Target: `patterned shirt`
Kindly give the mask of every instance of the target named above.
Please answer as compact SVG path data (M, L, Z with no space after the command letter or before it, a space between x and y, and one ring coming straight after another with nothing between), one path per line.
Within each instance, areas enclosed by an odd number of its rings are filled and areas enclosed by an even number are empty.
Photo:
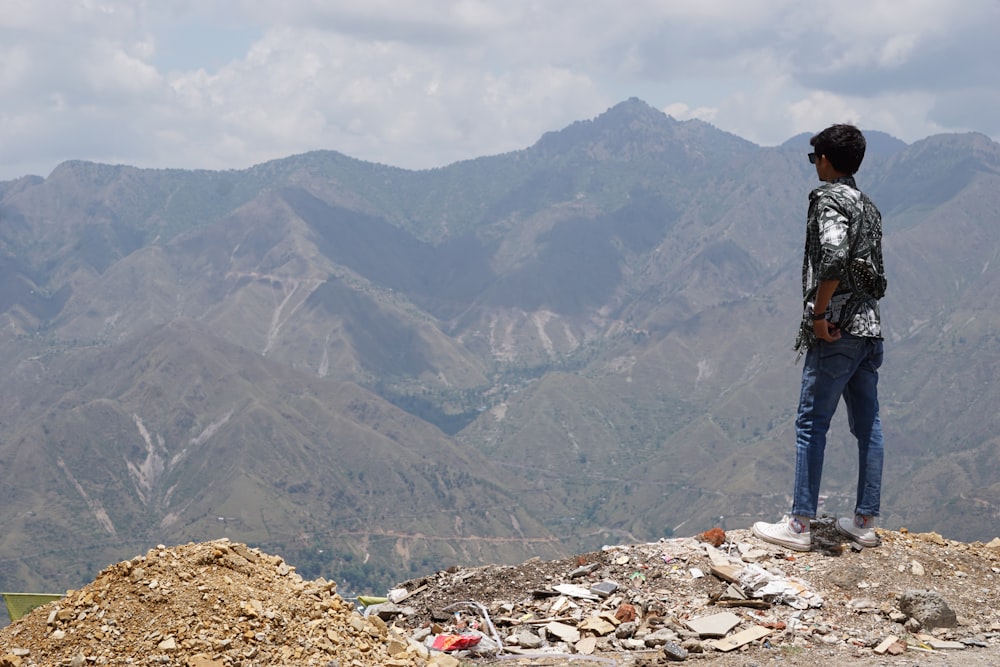
M852 291L850 278L847 274L851 259L851 239L862 230L867 231L876 246L873 250L881 270L881 215L870 199L858 190L853 177L844 177L822 185L811 192L806 232L806 240L802 271L802 285L805 308L796 349L810 347L816 343L811 318L813 304L819 283L825 280L840 280L828 308L830 320L838 325L842 331L859 337L882 338L878 298Z

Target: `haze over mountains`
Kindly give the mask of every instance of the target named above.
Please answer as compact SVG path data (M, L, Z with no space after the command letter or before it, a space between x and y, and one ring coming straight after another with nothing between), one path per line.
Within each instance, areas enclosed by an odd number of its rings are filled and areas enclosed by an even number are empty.
M606 544L696 533L718 523L734 528L787 512L792 479L794 414L800 369L791 350L798 318L802 232L808 192L816 183L806 136L769 149L696 121L678 122L633 98L596 117L547 134L527 149L415 173L322 150L229 172L139 169L79 162L64 163L46 178L29 176L0 186L0 590L60 590L89 580L101 567L154 546L228 536L281 554L312 576L322 574L356 586L384 584L454 563L510 562L582 552ZM956 540L992 539L1000 530L998 283L1000 146L981 134L939 135L910 145L869 131L869 153L857 180L883 210L889 291L883 303L887 348L880 389L887 446L883 525L939 532ZM832 428L824 485L829 512L853 510L854 447L841 414Z

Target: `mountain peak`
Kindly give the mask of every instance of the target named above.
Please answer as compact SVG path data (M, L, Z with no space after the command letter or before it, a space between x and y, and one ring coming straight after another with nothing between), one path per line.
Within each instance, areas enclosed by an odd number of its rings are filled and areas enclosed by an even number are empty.
M735 151L752 148L753 144L698 120L678 121L634 96L615 105L591 120L578 121L560 131L545 133L533 148L547 154L567 154L580 150L590 159L633 160L643 155L682 154L701 162L716 156L729 156Z
M665 113L642 100L636 97L632 97L609 108L601 117L606 116L613 117L646 118L661 121L667 121L673 123L677 122Z

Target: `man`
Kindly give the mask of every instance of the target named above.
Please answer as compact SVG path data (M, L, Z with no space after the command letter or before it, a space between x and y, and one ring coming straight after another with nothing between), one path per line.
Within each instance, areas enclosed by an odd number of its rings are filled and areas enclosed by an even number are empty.
M877 393L878 371L884 357L878 299L884 294L885 285L881 247L881 215L869 198L858 190L853 177L864 158L866 142L862 133L851 125L832 125L809 140L815 151L808 156L823 184L810 193L803 270L804 317L796 347L805 357L796 426L796 463L792 513L777 523L755 522L751 531L763 540L799 551L810 550L810 519L816 517L827 432L841 396L844 400L852 435L857 439L859 468L854 516L839 518L835 526L841 534L868 548L879 544L874 528L879 511L883 457L883 442Z

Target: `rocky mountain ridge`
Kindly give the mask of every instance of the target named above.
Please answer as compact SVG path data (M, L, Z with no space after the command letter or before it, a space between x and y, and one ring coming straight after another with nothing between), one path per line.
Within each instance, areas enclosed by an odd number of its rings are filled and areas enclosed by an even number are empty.
M0 537L0 588L19 590L69 587L142 546L230 538L287 554L308 575L338 577L344 588L375 585L434 568L445 560L517 562L721 526L731 530L787 510L791 473L788 454L798 379L790 347L796 324L802 216L814 175L796 143L765 149L696 121L678 122L635 99L545 136L534 147L419 173L364 163L334 152L316 152L229 172L151 170L70 161L46 177L0 183ZM905 145L876 133L859 181L885 212L889 293L884 304L888 352L881 390L888 447L884 524L984 541L997 532L1000 502L996 462L996 226L1000 147L981 135L947 135ZM824 491L830 511L850 511L854 468L846 424L837 422L830 444Z

